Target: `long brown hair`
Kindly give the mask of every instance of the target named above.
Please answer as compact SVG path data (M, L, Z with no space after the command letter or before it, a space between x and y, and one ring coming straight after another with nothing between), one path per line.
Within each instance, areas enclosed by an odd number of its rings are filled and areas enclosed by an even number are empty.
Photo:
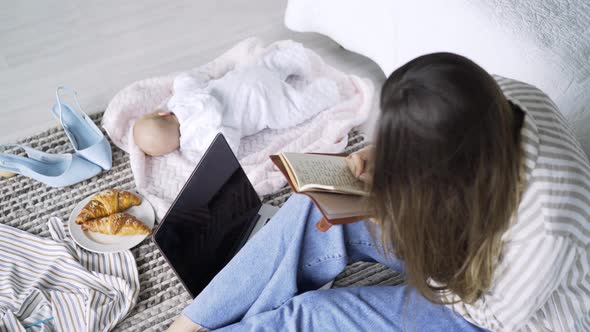
M515 133L515 115L508 101L493 78L479 66L465 57L448 53L435 53L416 58L392 73L383 86L380 103L381 112L376 132L375 161L371 203L379 231L380 242L387 253L394 253L404 261L407 281L432 302L449 303L445 294L450 291L466 303L472 303L489 288L502 246L501 236L507 229L519 203L520 159L519 135Z

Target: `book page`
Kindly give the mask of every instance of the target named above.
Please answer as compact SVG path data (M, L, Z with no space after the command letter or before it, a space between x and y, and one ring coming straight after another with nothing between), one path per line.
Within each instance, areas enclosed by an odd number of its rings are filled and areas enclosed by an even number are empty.
M348 193L360 195L366 194L363 183L352 175L346 162L345 157L297 153L283 153L284 158L287 160L295 176L300 190L306 190L306 188L315 188L322 189L344 193Z

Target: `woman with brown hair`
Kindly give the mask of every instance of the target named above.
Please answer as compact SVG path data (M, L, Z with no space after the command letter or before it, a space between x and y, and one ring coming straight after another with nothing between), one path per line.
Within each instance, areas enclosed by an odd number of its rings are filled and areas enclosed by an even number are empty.
M371 221L333 227L325 233L316 232L314 225L321 215L305 196L293 195L271 221L229 263L183 313L169 330L195 330L201 326L207 329L238 330L346 331L437 330L466 331L575 331L590 330L590 167L587 158L550 99L538 89L520 82L490 75L470 60L454 54L436 53L414 59L394 72L384 84L381 95L381 112L377 125L375 144L348 157L351 171L370 186L372 193L368 201L374 216ZM340 273L347 264L358 260L379 262L406 275L407 284L395 286L377 286L316 290Z

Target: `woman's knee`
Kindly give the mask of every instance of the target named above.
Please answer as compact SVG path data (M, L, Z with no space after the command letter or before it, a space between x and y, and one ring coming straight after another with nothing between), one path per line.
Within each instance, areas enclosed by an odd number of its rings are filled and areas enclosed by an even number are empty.
M281 216L281 219L286 219L294 222L301 223L301 219L315 219L320 214L316 207L308 196L294 193L288 199L281 208L281 210L276 214Z
M294 205L298 205L307 204L312 201L311 200L308 196L302 194L294 193L287 199L285 205L289 204Z
M310 215L313 214L313 209L315 207L311 201L307 196L298 194L292 194L279 210L271 219L271 220L267 226L262 229L269 228L277 231L280 229L291 234L296 228L300 228L305 225L307 219L310 219Z

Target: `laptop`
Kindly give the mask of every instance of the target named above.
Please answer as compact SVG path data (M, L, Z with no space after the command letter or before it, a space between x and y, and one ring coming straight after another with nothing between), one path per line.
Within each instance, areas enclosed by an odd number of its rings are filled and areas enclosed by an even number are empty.
M196 297L251 237L267 223L278 208L267 204L262 203L223 135L218 133L153 234L152 239L167 262L192 297Z

